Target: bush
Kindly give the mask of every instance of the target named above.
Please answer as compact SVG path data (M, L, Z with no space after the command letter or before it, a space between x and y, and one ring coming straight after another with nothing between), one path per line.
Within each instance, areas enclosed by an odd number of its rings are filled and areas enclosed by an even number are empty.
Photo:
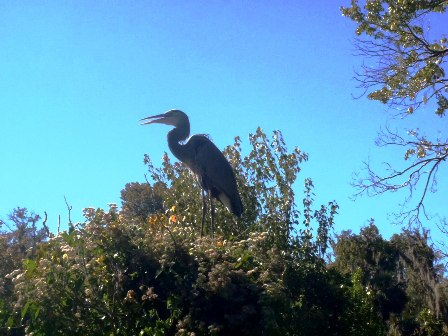
M14 309L8 313L8 332L34 335L358 335L359 323L369 323L371 304L359 290L357 281L352 282L333 269L327 269L324 261L338 204L331 202L314 210L312 179L304 179L303 209L299 211L292 188L300 169L299 164L308 158L297 148L289 154L280 132L275 132L271 140L260 129L249 137L253 150L243 159L239 138L224 151L234 168L246 211L241 220L236 220L223 207L217 206L215 236L198 237L201 217L201 195L195 179L185 167L179 163L171 164L166 154L161 168L155 168L146 156L154 186L148 189L139 183L125 187L123 210L119 212L114 204L108 211L84 208L85 221L36 246L34 257L25 259L21 267L8 274L7 278L14 284L14 293L8 304ZM140 197L164 201L151 209L143 207Z

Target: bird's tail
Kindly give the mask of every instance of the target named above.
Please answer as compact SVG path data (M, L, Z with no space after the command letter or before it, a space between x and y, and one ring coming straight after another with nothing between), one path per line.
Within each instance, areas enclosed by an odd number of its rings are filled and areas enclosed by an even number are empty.
M244 208L241 200L239 195L237 193L236 197L233 198L233 200L230 211L236 215L236 216L240 218L244 210Z
M231 212L237 217L241 217L242 214L244 209L243 206L241 199L238 193L237 193L231 197L229 197L225 194L221 192L217 195L218 200Z

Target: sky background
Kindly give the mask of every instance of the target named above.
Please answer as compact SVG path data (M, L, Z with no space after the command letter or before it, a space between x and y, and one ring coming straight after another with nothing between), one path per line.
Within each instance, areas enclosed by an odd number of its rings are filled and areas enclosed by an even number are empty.
M56 229L59 214L64 225L69 219L64 196L72 207L72 221L83 221L82 209L88 206L106 208L111 201L120 204L120 192L127 182L144 182L143 154L147 153L158 166L164 151L168 151L166 137L169 127L163 125L139 126L139 119L175 108L181 109L189 115L192 133L208 133L219 148L232 144L234 136L239 135L243 140L243 150L248 148L248 135L261 126L268 135L275 129L281 130L290 149L296 146L310 154L310 160L303 165L296 186L299 204L304 178L311 177L315 183L316 204L336 200L341 207L336 222L336 231L351 229L356 232L373 217L385 237L400 231L400 227L391 225L388 214L396 210L405 194L350 200L355 191L350 185L351 177L369 157L374 164L385 161L401 164L403 155L399 150L375 148L374 142L381 127L419 127L429 134L441 129L441 138L447 138L447 121L435 116L429 107L407 120L394 120L382 104L352 97L359 94L352 76L364 59L355 56L353 41L355 25L340 14L339 5L348 5L348 1L325 2L308 0L275 2L266 1L0 1L0 218L5 219L13 207L22 206L42 215L47 211L49 228ZM442 217L446 215L447 184L446 165L440 175L438 193L430 196L427 210ZM447 30L446 22L435 16L433 26ZM435 220L424 223L435 232Z

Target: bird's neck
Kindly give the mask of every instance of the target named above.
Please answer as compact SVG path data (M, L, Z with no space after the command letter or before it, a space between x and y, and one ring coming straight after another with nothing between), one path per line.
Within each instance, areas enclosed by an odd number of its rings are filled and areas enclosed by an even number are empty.
M184 158L185 150L185 146L179 143L180 142L186 140L188 137L190 132L189 127L190 129L189 125L186 125L186 127L179 128L177 127L170 131L167 136L168 140L168 145L171 151L175 157L181 161L185 161L185 156Z

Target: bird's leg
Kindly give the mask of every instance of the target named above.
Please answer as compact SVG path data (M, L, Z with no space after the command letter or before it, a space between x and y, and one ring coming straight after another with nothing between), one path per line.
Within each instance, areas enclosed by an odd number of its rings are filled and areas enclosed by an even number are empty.
M202 189L202 217L201 228L201 232L200 236L202 239L204 232L204 227L206 212L206 206L207 208L206 202L206 198L205 191L206 190Z
M214 236L214 210L213 198L211 194L211 192L209 192L210 205L211 217L211 224L212 240Z

